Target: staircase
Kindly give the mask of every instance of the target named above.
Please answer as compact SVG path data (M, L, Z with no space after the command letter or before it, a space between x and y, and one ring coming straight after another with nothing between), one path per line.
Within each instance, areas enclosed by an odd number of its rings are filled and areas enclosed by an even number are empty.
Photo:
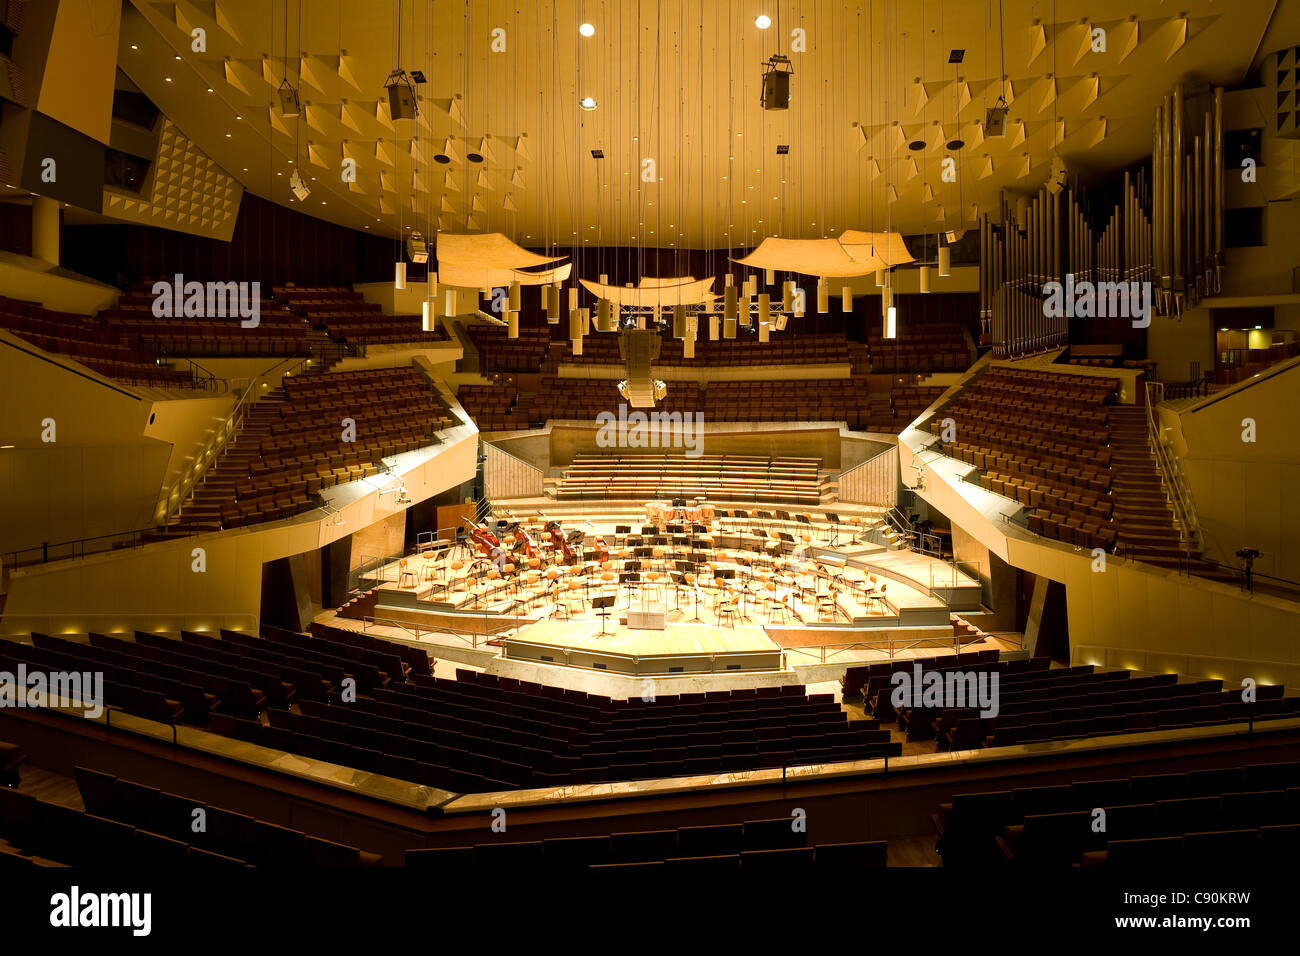
M1129 552L1134 559L1161 567L1180 568L1194 574L1235 583L1236 577L1201 559L1199 550L1192 544L1184 541L1150 444L1146 408L1134 405L1116 405L1109 408L1112 483L1111 492L1113 500L1118 550Z

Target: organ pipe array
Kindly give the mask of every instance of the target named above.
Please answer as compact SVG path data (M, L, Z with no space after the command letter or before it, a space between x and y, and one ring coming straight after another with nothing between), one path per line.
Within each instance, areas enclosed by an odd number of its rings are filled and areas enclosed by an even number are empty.
M1042 187L1033 197L1002 195L997 214L980 216L980 312L983 336L999 358L1066 345L1070 310L1049 309L1048 282L1062 283L1065 295L1083 283L1124 283L1135 293L1149 283L1150 295L1143 297L1155 315L1178 316L1205 297L1219 293L1224 263L1223 142L1223 89L1215 89L1189 124L1181 84L1156 109L1151 168L1124 173L1119 201L1110 209L1098 208L1076 181L1063 188Z

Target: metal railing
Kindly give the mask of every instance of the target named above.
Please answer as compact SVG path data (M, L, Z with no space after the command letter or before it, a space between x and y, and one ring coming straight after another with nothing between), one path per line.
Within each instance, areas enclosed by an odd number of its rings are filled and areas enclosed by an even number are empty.
M1183 544L1198 551L1203 544L1190 486L1181 468L1176 454L1159 426L1154 409L1159 400L1160 390L1148 384L1145 409L1149 440L1167 497L1173 509Z
M179 516L183 506L196 488L200 486L207 470L217 459L242 428L247 411L257 400L261 378L255 377L249 382L225 419L201 449L192 458L189 465L176 481L164 487L157 510L158 526L165 526L175 517Z
M157 532L153 527L51 543L35 546L3 553L3 565L5 569L79 558L90 555L118 550L139 548L150 542L145 538Z

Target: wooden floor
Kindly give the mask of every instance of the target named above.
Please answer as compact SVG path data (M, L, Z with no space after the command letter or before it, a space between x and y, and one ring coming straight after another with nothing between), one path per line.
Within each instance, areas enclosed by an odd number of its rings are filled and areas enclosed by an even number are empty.
M692 654L778 650L778 645L769 638L761 627L740 625L733 627L721 627L705 624L683 624L669 623L664 630L633 629L614 623L607 624L603 636L599 624L588 620L562 621L547 620L526 626L516 635L521 640L583 650L596 650L631 655Z

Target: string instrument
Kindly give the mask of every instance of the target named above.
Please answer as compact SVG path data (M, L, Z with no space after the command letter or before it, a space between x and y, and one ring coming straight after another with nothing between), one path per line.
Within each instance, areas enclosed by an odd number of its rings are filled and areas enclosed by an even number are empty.
M493 550L500 545L499 539L484 526L480 526L471 522L469 537L475 544L479 553L490 558Z
M598 553L598 560L603 564L609 560L610 554L609 549L603 537L598 534L594 537L593 547ZM588 521L584 522L595 531L596 529L593 523Z
M577 552L566 538L559 521L548 519L544 530L550 537L551 543L556 552L562 556L563 563L567 565L577 564L578 558Z
M519 525L513 532L516 539L514 549L515 553L522 552L528 559L540 557L540 549L536 542L523 526Z

